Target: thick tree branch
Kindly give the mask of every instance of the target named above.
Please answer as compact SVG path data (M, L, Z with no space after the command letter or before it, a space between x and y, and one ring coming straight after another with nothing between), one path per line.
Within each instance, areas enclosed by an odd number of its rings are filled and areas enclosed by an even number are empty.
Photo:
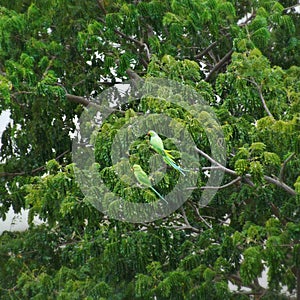
M126 73L130 79L132 79L134 81L140 81L141 79L141 77L135 72L130 68L129 67L126 71Z
M294 5L284 8L284 10L282 11L287 12L289 10L294 9L292 8L296 8L300 6L300 3Z
M66 94L66 98L70 101L74 103L81 104L85 106L87 106L93 102L90 102L87 98L79 96L77 96L70 94Z
M205 49L199 53L200 54L195 55L195 59L199 59L200 58L209 52L213 47L217 45L218 42L216 41L211 44Z
M258 281L251 283L247 285L243 284L243 281L239 275L240 274L232 274L230 275L229 276L229 280L234 284L240 286L238 287L243 287L243 286L251 289L251 291L238 291L237 293L248 295L250 295L263 296L266 292L267 290L258 283Z
M253 10L253 7L250 15L251 16L247 16L245 20L241 23L237 24L240 26L238 27L243 27L249 24L251 20L252 21L256 16L256 11Z
M279 187L283 189L291 195L294 196L296 196L296 191L283 182L280 181L280 180L273 178L269 176L264 175L264 179L268 182L274 184Z
M216 64L210 72L205 79L205 81L209 81L215 72L219 70L221 68L222 68L225 63L229 60L230 60L231 56L233 52L232 48L220 61Z
M106 10L103 2L105 1L102 0L98 0L97 2L99 7L105 16L107 13L107 11Z

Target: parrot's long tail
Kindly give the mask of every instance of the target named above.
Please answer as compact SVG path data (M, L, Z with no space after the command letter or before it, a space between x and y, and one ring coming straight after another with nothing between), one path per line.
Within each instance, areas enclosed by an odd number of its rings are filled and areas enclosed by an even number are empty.
M165 202L168 203L160 193L155 189L151 186L150 185L151 190L155 192L159 197L160 198Z
M175 163L175 161L171 158L167 156L163 156L163 161L164 159L165 163L177 170L184 176L187 175L184 173L184 169L183 169Z

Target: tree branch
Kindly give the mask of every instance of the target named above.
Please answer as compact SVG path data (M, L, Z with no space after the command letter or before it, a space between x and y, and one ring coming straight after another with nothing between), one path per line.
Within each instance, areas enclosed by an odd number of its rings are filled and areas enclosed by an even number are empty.
M207 227L211 229L212 227L201 215L199 211L198 207L195 206L191 203L193 202L188 202L195 211L198 217Z
M223 189L228 187L240 181L242 178L243 177L239 176L238 177L228 183L218 187L216 186L206 186L200 188L202 189Z
M267 290L258 283L258 281L254 283L249 283L251 284L245 285L244 286L243 281L241 278L238 274L231 274L228 279L234 284L239 285L237 286L241 287L243 286L251 289L251 291L238 291L237 293L241 294L250 295L254 295L261 296L265 294Z
M200 149L196 147L195 146L195 151L199 153L204 157L207 159L213 164L217 166L218 166L219 169L223 170L227 173L231 174L232 175L237 175L235 171L232 170L227 168L212 158L210 156Z
M211 50L218 42L216 41L211 44L205 49L198 54L194 56L196 57L193 58L197 59L201 58L203 56Z
M300 6L300 3L294 5L284 8L283 12L284 11L285 12L291 9L296 8Z
M87 98L79 96L77 96L70 94L67 93L66 96L66 98L70 101L74 103L81 104L85 106L87 106L93 102L90 102Z
M107 11L106 10L103 2L105 1L102 0L98 0L97 2L99 7L105 16L107 13Z
M113 29L116 34L125 39L134 43L139 47L145 51L148 61L150 61L151 55L147 44L139 40L125 34L119 30L115 28ZM100 22L106 25L106 21L104 19L100 18L99 17Z
M34 174L44 170L47 168L45 166L41 166L34 169L29 172L21 171L23 172L0 172L0 178L3 177L11 177L27 175L29 174L34 175ZM69 152L69 150L66 150L55 158L55 160L57 160L59 159Z
M204 80L207 81L209 81L214 73L220 69L231 57L231 56L234 51L232 49L217 63L206 77Z
M296 196L296 191L283 182L277 179L273 178L269 176L264 175L264 178L267 182L272 183L279 187L283 189L291 195L294 196Z
M253 10L253 7L250 15L250 16L246 18L246 20L242 23L238 24L239 27L243 27L249 24L250 21L255 18L256 14L256 11Z
M293 196L296 196L296 191L283 182L279 180L266 175L264 175L263 178L269 183L274 184L279 187L283 189L288 193ZM218 166L218 168L231 175L238 176L238 175L235 171L228 168L227 168L221 164L216 161L207 154L200 149L199 150L196 146L195 148L196 152L200 153L201 155L207 159L212 163ZM245 179L251 180L252 176L249 174L245 174Z
M249 79L245 78L245 80L255 85L256 88L258 92L260 98L262 102L263 106L265 110L268 115L269 116L273 119L275 120L274 116L272 114L268 108L265 100L263 96L262 90L260 85L258 84L257 83L253 78L251 79Z
M198 232L199 232L199 229L195 228L196 227L191 226L186 215L185 211L183 207L180 208L180 209L182 213L182 216L186 225L186 228L189 229L193 229L193 231Z
M239 176L238 177L226 184L221 186L204 186L200 187L201 190L212 189L217 189L217 190L226 188L240 181L242 178L243 177ZM195 190L199 188L195 186L196 187L189 187L185 189L187 190Z
M130 68L129 67L126 71L126 73L130 79L132 79L134 81L140 81L141 79L141 77L135 72Z
M280 170L279 179L280 181L284 181L284 174L286 167L287 163L292 159L295 154L296 153L293 153L284 161Z

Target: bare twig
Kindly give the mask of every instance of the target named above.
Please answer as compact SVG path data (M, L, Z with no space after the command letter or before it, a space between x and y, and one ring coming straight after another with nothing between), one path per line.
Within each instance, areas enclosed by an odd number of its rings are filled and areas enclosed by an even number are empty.
M200 188L202 189L223 189L228 187L240 181L242 178L243 177L239 176L238 177L228 183L218 187L219 186L206 186Z
M182 215L186 225L189 227L191 227L191 226L187 218L185 211L183 207L180 208L180 209L182 213Z
M219 169L223 170L227 173L231 174L232 175L237 175L235 171L232 170L227 168L220 163L215 160L212 158L210 156L200 149L196 147L195 146L195 151L199 153L204 157L210 161L212 163L217 166L218 166Z
M145 43L144 42L132 37L125 34L116 28L113 29L116 34L125 39L134 43L138 46L145 51L148 62L150 59L150 57L151 55L147 44ZM106 24L106 21L104 19L100 18L99 19L101 23Z
M10 95L13 97L23 94L32 94L35 92L27 91L18 91L20 92L16 92Z
M243 177L239 176L238 177L226 184L221 186L204 186L200 187L201 190L212 189L223 189L228 187L236 183L237 182L239 182L242 178ZM195 186L196 187L189 187L185 189L187 190L195 190L199 188Z
M288 193L293 196L296 196L296 191L286 184L278 179L276 179L266 175L264 175L263 178L269 183L275 184L277 186L283 189ZM238 175L235 171L228 168L227 168L221 164L216 161L207 154L200 149L199 150L196 146L195 148L196 152L200 153L203 157L207 158L209 161L217 166L226 173L230 174L231 175L238 176ZM249 185L253 185L253 183L251 180L252 176L249 174L245 174L244 179L246 180L251 184ZM250 179L250 183L249 181Z
M202 222L209 228L211 229L212 227L201 215L199 211L198 207L192 205L192 206L195 210L197 215Z
M41 171L45 170L46 168L45 166L41 166L39 167L34 169L29 172L21 171L23 172L0 172L0 177L9 177L22 176L27 174L31 174L32 175ZM55 158L55 160L57 160L59 159L69 152L69 150L66 150Z

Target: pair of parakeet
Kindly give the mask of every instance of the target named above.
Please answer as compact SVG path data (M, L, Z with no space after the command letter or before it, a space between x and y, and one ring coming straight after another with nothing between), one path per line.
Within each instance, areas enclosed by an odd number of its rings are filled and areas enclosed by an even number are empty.
M170 153L171 152L165 149L164 148L163 142L162 140L156 132L152 130L151 130L147 133L150 137L150 144L155 151L162 156L163 159L165 163L177 170L183 175L185 176L184 170L179 166L175 163L174 158ZM149 188L156 193L159 197L160 198L167 203L167 202L161 194L153 187L149 178L140 165L134 163L133 167L133 171L136 178L139 183L144 186Z

